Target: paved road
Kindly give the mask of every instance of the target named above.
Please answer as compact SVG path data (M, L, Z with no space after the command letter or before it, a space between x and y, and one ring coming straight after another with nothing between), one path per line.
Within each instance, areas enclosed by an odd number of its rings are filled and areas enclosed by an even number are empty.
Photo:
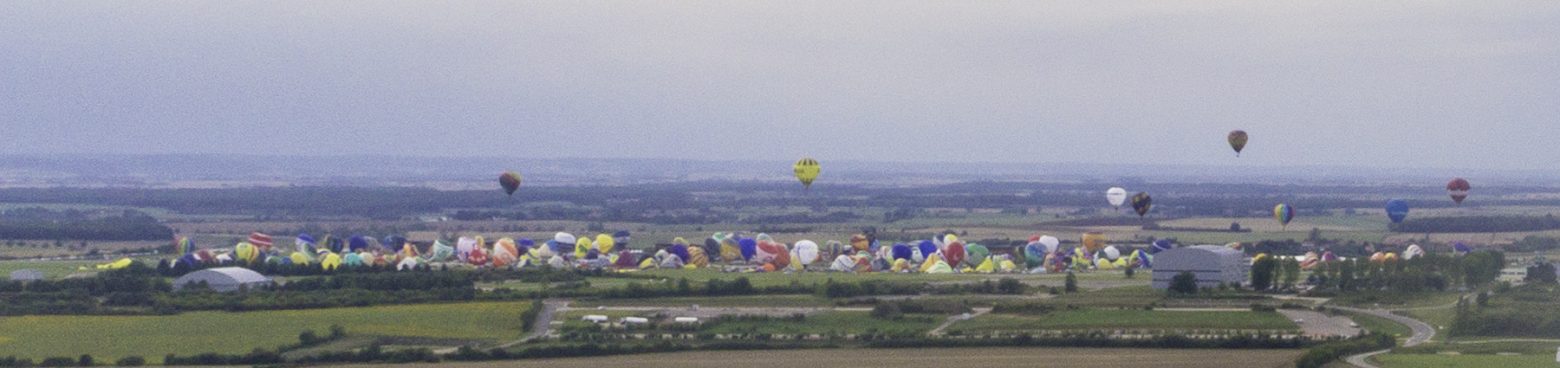
M1300 320L1298 324L1303 334L1310 337L1321 338L1339 336L1346 337L1357 336L1360 332L1359 328L1349 326L1354 321L1344 316L1329 316L1323 313L1310 310L1302 310L1282 309L1278 312L1291 320Z
M942 336L945 329L955 323L966 320L975 318L988 313L992 311L992 308L974 308L974 313L970 314L967 319L964 314L955 315L948 317L943 323L927 333L928 336Z
M1376 309L1364 309L1345 307L1334 307L1337 309L1352 312L1366 314L1390 320L1408 327L1412 330L1412 335L1404 342L1403 347L1410 347L1419 345L1433 338L1436 332L1434 327L1424 322L1410 318L1390 313L1389 311ZM1345 358L1348 363L1357 367L1366 368L1379 368L1367 362L1370 357L1388 352L1391 350L1381 350L1352 356Z

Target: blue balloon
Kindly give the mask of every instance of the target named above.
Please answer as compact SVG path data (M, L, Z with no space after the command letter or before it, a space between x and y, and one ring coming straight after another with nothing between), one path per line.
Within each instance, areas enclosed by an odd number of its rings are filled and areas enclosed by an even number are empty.
M564 244L560 243L555 240L549 240L544 243L551 251L557 254L561 254L572 253L574 244Z
M342 239L334 237L329 237L326 245L328 249L332 252L337 253L341 253L345 247L345 243Z
M621 230L616 232L612 236L617 246L627 249L627 246L631 240L631 235L629 231L625 230Z
M752 238L741 238L738 242L741 255L745 260L750 261L756 253L756 240Z
M927 258L938 251L937 247L932 241L928 240L922 240L918 245L918 249L921 253L923 258Z
M391 235L383 238L381 246L392 253L400 251L402 246L407 240L405 237L397 235Z
M706 238L704 243L703 248L708 258L712 261L721 260L719 257L720 253L720 242L712 238ZM628 249L625 246L624 249Z
M312 244L316 242L315 238L306 233L300 233L297 237L298 240L308 243Z
M368 247L369 243L365 237L361 235L355 235L350 238L349 243L349 250L353 252L357 252Z
M1409 211L1409 206L1407 202L1401 199L1392 199L1387 202L1385 209L1390 220L1394 223L1400 223L1404 221Z
M1166 239L1160 239L1156 240L1148 250L1147 254L1156 254L1159 252L1172 249L1174 248L1174 243Z
M676 244L668 247L668 253L680 257L684 263L688 263L687 262L692 259L687 246L682 244ZM756 248L756 241L755 243L754 243Z
M1035 242L1033 243L1029 243L1025 246L1024 251L1026 267L1031 268L1037 267L1043 263L1044 259L1047 255L1044 244Z
M1454 243L1453 246L1454 251L1461 254L1466 254L1471 252L1473 249L1464 243L1459 241Z
M521 238L518 242L517 250L522 254L528 253L530 249L535 247L536 245L535 241L529 238Z
M908 260L912 259L912 250L908 244L901 243L897 243L892 246L891 250L892 254L892 258L896 260L900 259L904 259Z

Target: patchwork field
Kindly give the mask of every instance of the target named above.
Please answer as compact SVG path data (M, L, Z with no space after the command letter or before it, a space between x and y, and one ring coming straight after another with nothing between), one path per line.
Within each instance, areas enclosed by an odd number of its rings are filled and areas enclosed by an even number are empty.
M280 345L296 343L299 333L307 329L326 334L331 325L342 325L350 335L489 341L513 339L521 335L521 314L530 306L529 302L438 304L232 313L222 312L192 312L169 316L33 316L0 318L0 356L30 357L36 360L53 356L76 356L90 354L99 359L138 355L156 363L169 353L186 355L204 352L246 353L257 347L272 349Z
M458 368L481 368L527 366L561 368L589 368L630 366L646 368L726 368L740 365L744 362L775 362L780 366L820 368L849 367L939 368L950 367L1023 368L1042 366L1078 368L1151 367L1176 368L1209 367L1243 367L1266 368L1293 367L1293 359L1301 353L1295 350L1220 350L1119 349L1041 348L982 348L948 349L927 348L882 350L868 349L832 349L814 350L690 352L504 362L452 363L440 366ZM392 364L360 367L397 367Z

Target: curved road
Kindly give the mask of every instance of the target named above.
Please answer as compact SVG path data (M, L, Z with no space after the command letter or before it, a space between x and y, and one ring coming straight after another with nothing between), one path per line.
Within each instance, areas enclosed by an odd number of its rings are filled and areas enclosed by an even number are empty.
M1431 339L1436 333L1434 327L1424 322L1407 317L1394 314L1384 310L1363 309L1346 307L1334 307L1335 309L1374 316L1390 320L1411 328L1412 334L1401 346L1408 347L1417 346ZM1388 352L1391 350L1381 350L1347 357L1346 361L1353 366L1364 368L1378 368L1367 361L1370 357Z

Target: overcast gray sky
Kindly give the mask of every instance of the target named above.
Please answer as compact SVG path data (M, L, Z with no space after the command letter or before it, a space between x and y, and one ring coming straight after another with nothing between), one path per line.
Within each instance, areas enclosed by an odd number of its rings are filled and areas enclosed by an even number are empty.
M1556 1L1173 1L960 1L452 2L10 1L0 3L0 153L218 153L553 157L629 157L792 160L804 154L827 160L1074 162L1231 165L1346 165L1549 170L1560 159L1560 3ZM1244 158L1234 158L1223 137L1237 127L1253 135Z

